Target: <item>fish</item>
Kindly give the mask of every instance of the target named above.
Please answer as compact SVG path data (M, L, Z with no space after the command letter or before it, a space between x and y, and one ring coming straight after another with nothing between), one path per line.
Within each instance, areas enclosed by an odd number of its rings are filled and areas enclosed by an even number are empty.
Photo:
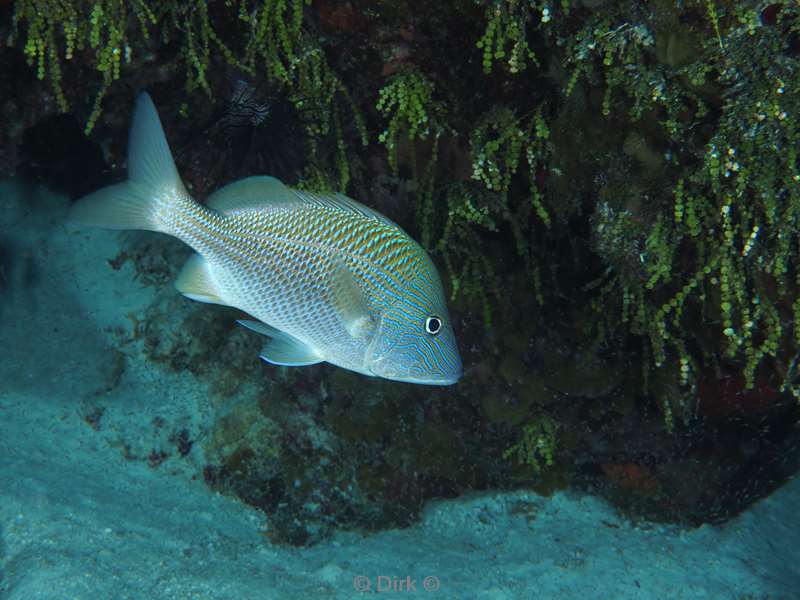
M428 253L390 218L340 193L313 193L288 187L272 176L256 175L235 181L212 193L203 204L192 198L181 180L156 109L149 95L142 91L136 100L128 144L128 180L106 187L78 199L70 209L69 220L80 225L117 229L135 229L165 233L183 241L195 251L175 279L176 290L192 300L232 307L252 317L237 322L267 338L259 356L272 365L301 366L326 362L364 375L417 384L452 385L462 377L463 369L440 275Z

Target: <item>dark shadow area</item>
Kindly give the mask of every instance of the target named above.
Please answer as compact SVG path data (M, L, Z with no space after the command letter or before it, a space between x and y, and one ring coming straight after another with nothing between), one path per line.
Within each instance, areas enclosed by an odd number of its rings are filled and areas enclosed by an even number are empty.
M73 200L109 183L110 172L99 144L86 137L77 119L71 114L57 114L45 118L33 126L26 129L22 137L17 174L21 178L43 184L53 191L67 195Z

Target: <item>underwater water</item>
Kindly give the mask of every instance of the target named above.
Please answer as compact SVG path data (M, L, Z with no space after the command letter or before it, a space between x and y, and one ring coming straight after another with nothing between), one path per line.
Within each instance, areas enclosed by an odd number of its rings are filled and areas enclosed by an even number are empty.
M161 314L172 320L194 303L179 298L171 286L144 285L132 261L115 260L141 238L122 233L79 228L65 223L69 200L39 187L7 182L0 185L0 243L2 247L0 318L0 600L98 599L284 599L347 598L538 599L542 598L689 599L800 598L800 480L795 478L726 523L693 528L628 519L599 497L569 489L543 497L531 491L488 491L428 502L412 525L373 532L334 529L311 545L289 545L271 538L271 514L213 489L204 470L219 417L253 395L246 382L223 402L206 378L148 359L139 320ZM275 395L264 400L285 410L300 411L293 400Z
M796 0L458 0L423 3L400 0L135 0L13 0L0 5L0 600L293 600L378 598L463 600L570 599L800 600L800 153L800 2Z

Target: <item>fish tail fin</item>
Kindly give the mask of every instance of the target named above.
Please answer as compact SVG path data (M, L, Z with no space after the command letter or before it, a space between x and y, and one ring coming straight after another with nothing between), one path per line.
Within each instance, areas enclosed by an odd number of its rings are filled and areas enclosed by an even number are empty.
M170 212L170 204L181 198L189 198L178 173L172 156L155 106L147 93L141 93L137 100L128 142L128 181L103 188L80 199L71 207L69 219L81 224L112 229L138 229L154 231L169 232L166 224L160 216Z

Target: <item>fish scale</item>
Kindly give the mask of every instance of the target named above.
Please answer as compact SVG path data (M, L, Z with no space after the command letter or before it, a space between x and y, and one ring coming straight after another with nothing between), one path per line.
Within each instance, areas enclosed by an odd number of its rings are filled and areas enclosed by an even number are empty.
M463 372L438 273L426 251L393 222L377 212L341 194L318 194L290 189L276 179L262 175L237 181L212 194L204 206L194 200L181 183L152 101L143 93L137 102L129 143L129 181L104 188L78 201L72 208L71 219L90 225L151 230L173 235L196 250L175 283L179 291L191 299L235 307L254 317L240 323L269 338L260 356L277 365L306 365L325 361L363 374L416 383L443 385L455 383Z

